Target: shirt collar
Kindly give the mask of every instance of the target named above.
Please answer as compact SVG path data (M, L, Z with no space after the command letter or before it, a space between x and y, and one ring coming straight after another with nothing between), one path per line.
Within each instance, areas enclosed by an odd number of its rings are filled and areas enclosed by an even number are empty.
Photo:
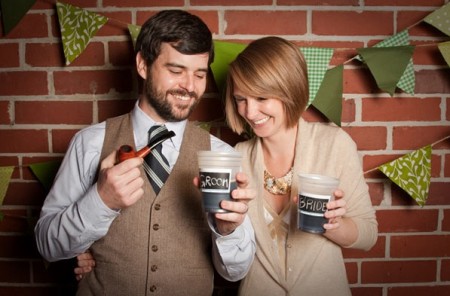
M158 124L162 124L155 121L142 110L139 106L137 101L132 111L132 121L134 133L134 138L136 146L136 149L139 149L146 145L148 140L148 131L153 125ZM187 122L187 120L176 122L166 122L164 123L169 131L174 131L175 136L164 142L164 144L171 144L175 149L179 151L181 144L184 132Z

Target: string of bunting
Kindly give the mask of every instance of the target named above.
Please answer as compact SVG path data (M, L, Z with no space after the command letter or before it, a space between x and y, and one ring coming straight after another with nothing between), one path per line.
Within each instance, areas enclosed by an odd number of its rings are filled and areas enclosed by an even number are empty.
M340 65L330 68L329 64L335 50L331 48L305 47L298 48L303 52L307 63L310 95L309 102L335 124L341 126L343 83L343 65L355 59L365 63L373 76L379 88L393 96L397 87L409 94L414 94L415 82L412 54L417 46L410 45L408 30L412 27L423 21L435 27L446 35L450 37L450 26L448 22L450 11L450 2L427 16L421 21L394 35L380 42L371 48L357 48L358 55ZM101 27L109 21L117 22L127 27L134 45L141 26L126 23L62 2L56 2L57 13L60 26L64 53L66 60L66 65L70 65L85 49ZM432 146L438 142L419 149L374 169L378 169L411 196L421 207L425 205L430 185ZM211 68L217 86L220 92L225 82L228 64L247 46L243 44L214 40L216 58ZM16 0L13 6L10 0L0 0L3 25L6 35L16 25L37 0ZM59 166L58 161L31 165L31 169L43 186L48 190ZM3 201L14 167L0 167L0 207ZM450 65L450 41L437 43L438 48L448 65ZM203 123L204 128L209 129L208 124ZM449 136L437 142L448 139Z

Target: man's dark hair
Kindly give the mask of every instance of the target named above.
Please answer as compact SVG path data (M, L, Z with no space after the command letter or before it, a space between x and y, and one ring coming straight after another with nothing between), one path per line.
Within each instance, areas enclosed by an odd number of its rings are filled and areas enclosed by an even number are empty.
M214 55L214 48L212 39L212 35L206 24L198 17L182 10L165 10L158 13L147 20L142 27L138 36L135 49L136 53L140 52L149 67L150 67L160 54L161 43L165 42L169 44L180 53L189 55L194 54L209 53L209 64L213 63Z

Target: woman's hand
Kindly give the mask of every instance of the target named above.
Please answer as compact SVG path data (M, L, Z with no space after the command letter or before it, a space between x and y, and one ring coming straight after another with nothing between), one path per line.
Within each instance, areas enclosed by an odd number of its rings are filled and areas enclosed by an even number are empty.
M77 266L78 267L74 268L74 271L77 281L81 280L85 274L91 272L92 270L95 266L95 261L92 255L89 251L86 252L81 254L77 256Z

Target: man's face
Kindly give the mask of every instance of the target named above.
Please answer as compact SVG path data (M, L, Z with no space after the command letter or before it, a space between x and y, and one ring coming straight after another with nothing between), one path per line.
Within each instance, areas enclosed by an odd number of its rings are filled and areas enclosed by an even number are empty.
M161 45L161 53L149 69L138 53L137 62L138 72L145 81L145 86L144 93L145 99L139 102L141 108L154 119L161 122L170 121L180 121L188 118L204 93L206 88L206 83L208 68L208 53L189 55L181 54L166 42Z

